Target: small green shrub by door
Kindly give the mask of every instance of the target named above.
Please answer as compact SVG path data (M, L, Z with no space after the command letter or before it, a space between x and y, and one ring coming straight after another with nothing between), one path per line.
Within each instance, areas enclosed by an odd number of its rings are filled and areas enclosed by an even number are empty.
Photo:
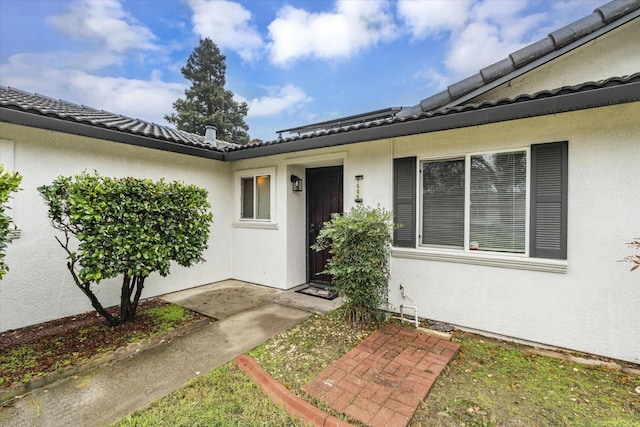
M323 273L331 275L337 290L344 298L344 306L350 321L355 322L369 323L381 321L388 304L389 260L393 226L391 213L381 208L358 206L346 213L333 215L323 226L312 249L318 251L330 248L331 259L329 260Z

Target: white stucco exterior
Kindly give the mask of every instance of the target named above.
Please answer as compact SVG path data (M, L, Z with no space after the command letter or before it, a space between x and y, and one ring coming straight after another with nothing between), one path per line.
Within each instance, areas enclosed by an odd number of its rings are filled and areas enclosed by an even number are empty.
M85 170L95 170L106 176L131 176L155 179L182 180L208 189L214 220L211 230L209 246L203 257L208 261L186 269L174 264L169 277L165 278L153 273L146 282L142 297L148 297L204 284L231 277L231 233L232 177L229 173L230 165L226 163L100 140L4 123L0 123L0 162L17 171L23 176L21 190L14 195L12 216L15 223L21 230L21 236L8 246L6 260L11 269L0 284L0 331L17 328L87 311L92 309L88 299L74 286L66 265L66 255L54 238L57 232L51 225L47 217L47 207L37 191L37 187L50 183L59 175L71 176ZM119 303L120 280L113 279L101 282L95 289L100 300L107 306Z
M446 157L469 153L528 147L532 144L562 141L569 142L568 256L566 261L533 259L506 255L484 257L501 266L477 265L471 256L446 262L424 259L439 251L415 248L413 257L406 258L406 250L397 247L391 259L390 303L396 311L400 304L417 305L420 316L484 332L531 342L572 349L640 363L640 274L629 272L629 265L616 262L629 253L625 243L640 234L640 202L634 184L640 159L640 120L640 102L623 105L391 139L299 153L296 162L305 165L305 159L343 157L345 211L355 205L355 175L363 175L361 193L366 205L392 209L392 159L410 156L425 157ZM300 195L290 191L288 177L292 170L286 155L236 163L235 167L258 167L272 165L283 171L286 190L278 194L285 199L278 206L288 204L290 217L280 222L278 230L251 229L234 231L234 274L239 278L270 286L273 280L278 280L281 288L294 286L304 281L304 229L300 223L303 213ZM273 238L272 252L259 263L263 270L252 272L251 265ZM509 267L509 261L517 261L521 266ZM274 275L265 274L270 264ZM404 289L406 298L401 297L400 284ZM283 269L274 266L286 264Z

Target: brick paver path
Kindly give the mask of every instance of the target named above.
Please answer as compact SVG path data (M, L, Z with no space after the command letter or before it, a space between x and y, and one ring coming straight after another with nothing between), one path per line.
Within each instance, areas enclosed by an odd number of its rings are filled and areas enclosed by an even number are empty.
M311 381L303 387L304 391L328 404L335 409L371 426L403 427L407 425L419 404L426 396L436 378L458 350L458 344L424 333L397 325L387 325L370 336L341 358L333 362Z

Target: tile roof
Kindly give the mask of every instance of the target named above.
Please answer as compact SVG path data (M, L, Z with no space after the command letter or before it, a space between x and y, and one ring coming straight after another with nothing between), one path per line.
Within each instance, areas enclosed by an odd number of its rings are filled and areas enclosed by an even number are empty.
M89 107L47 97L42 95L30 93L13 88L0 86L0 107L11 109L83 124L129 134L141 136L183 145L211 150L220 151L218 147L210 142L206 142L204 136L194 134L174 129L169 127L100 110Z
M589 41L608 26L615 27L640 16L640 0L614 0L594 10L592 14L587 16L548 34L545 38L512 53L506 58L482 69L478 73L453 84L443 91L422 100L419 104L405 109L396 114L400 117L407 117L443 107L450 107L468 101L472 93L478 95L477 91L488 90L502 83L504 79L511 79L527 71L527 66L534 62L552 58L562 53L565 48L578 46Z
M462 105L422 112L414 115L405 117L395 116L384 119L335 128L319 130L314 132L262 143L251 146L239 146L227 151L227 158L236 158L233 154L247 150L255 150L261 147L270 147L295 142L298 148L286 151L301 151L306 149L317 148L322 145L307 146L304 142L310 142L315 139L346 134L354 134L350 138L345 135L343 144L364 141L355 135L360 131L383 128L410 122L420 122L425 120L449 117L453 119L457 116L469 112L485 112L488 117L491 110L501 107L513 107L522 106L515 114L503 114L501 120L506 120L572 111L577 109L590 108L627 102L635 102L640 101L640 72L632 75L612 78L549 90L544 90L531 94L525 94L512 98L484 101L480 103ZM564 104L558 100L566 95L587 94L594 94L591 98L576 105L572 104ZM548 99L556 101L549 106L535 110L527 110L527 106L532 102ZM604 97L601 90L619 87L625 92L617 92L611 97ZM395 133L380 131L380 138L412 134L402 131ZM464 124L464 120L459 120L456 125L452 125L447 128L460 127L473 124ZM485 122L489 123L496 120L487 118Z

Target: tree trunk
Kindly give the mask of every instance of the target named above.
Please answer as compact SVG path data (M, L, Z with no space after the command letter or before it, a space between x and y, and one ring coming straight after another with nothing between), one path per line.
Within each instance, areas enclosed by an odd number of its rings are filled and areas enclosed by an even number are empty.
M95 295L90 288L90 282L82 283L74 270L72 262L68 262L67 266L72 275L72 276L77 287L81 289L84 294L89 298L91 303L93 307L99 314L103 316L109 325L110 326L116 326L118 322L101 304Z
M134 320L139 301L144 285L145 277L135 276L131 277L124 275L121 292L120 315L119 324L122 324L126 322L130 322Z

